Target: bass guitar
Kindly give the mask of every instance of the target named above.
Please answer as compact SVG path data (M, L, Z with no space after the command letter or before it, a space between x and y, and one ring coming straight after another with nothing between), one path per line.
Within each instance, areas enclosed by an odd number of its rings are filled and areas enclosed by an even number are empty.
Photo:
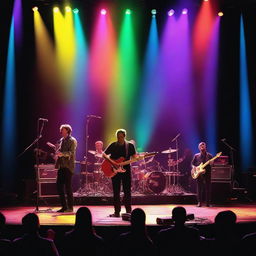
M191 173L191 175L193 179L197 179L199 176L200 175L204 173L205 173L205 169L204 168L212 161L219 157L222 153L223 152L218 152L220 153L216 154L216 156L210 159L206 162L205 163L201 163L199 166L192 168Z
M110 158L105 154L103 153L104 160L101 165L101 169L106 177L110 177L110 178L114 177L117 173L122 173L126 171L123 167L129 164L143 159L149 157L153 156L157 154L157 152L153 152L151 153L147 153L144 155L136 157L126 161L123 161L126 159L123 157L118 158L120 159L114 160Z

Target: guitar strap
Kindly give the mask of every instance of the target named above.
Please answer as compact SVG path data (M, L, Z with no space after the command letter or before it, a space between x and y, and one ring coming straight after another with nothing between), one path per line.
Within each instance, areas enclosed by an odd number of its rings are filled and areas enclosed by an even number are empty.
M125 152L126 156L125 154L125 159L128 159L128 151L129 143L127 143L126 139L125 141Z

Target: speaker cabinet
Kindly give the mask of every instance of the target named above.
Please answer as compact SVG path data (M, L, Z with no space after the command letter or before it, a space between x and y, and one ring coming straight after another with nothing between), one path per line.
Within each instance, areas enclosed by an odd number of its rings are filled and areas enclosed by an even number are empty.
M57 189L56 179L46 179L43 181L39 181L39 197L54 197L58 196Z
M38 167L38 176L39 180L50 179L55 179L57 178L57 174L58 170L56 168L55 170L55 165L51 164L40 164ZM37 166L34 167L37 169Z
M229 200L231 196L232 190L232 186L231 181L212 181L211 184L211 199L212 203L223 203Z
M211 176L212 181L223 181L221 180L230 181L232 178L232 166L228 165L226 166L214 166L212 167Z

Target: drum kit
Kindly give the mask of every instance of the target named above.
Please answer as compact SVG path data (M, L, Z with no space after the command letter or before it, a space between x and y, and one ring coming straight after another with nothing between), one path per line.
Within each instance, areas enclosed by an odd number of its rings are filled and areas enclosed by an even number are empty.
M86 166L92 165L92 163L84 161L81 161L81 180L82 185L78 192L80 194L91 196L105 196L108 194L112 193L111 181L109 178L105 177L104 173L101 170L101 165L103 161L103 154L96 151L90 150L88 150L88 152L94 155L96 161L93 164L93 168L85 168L86 163L88 165Z
M161 151L162 154L168 154L168 170L161 166L159 162L154 159L155 155L149 158L144 158L132 164L131 163L132 185L132 194L170 194L181 193L185 192L179 183L179 177L183 175L178 171L177 165L181 161L176 161L171 158L171 154L177 152L178 149L170 149ZM103 154L93 150L87 150L90 154L94 155L95 159L95 163L93 163L93 167L94 168L84 168L87 163L87 165L92 165L92 163L84 161L80 161L81 167L81 171L82 179L80 180L85 180L82 185L79 191L80 194L85 194L91 196L105 196L112 193L112 186L111 179L105 176L101 169L101 165L104 159ZM147 152L141 152L137 155L142 156L148 153Z
M177 194L184 193L183 189L179 183L179 177L183 175L178 171L177 165L184 159L174 160L171 158L171 154L177 152L178 149L170 149L166 150L160 152L164 154L168 154L168 170L161 166L158 161L154 160L154 156L146 162L145 160L140 163L136 163L136 165L132 166L132 194L138 194ZM139 154L145 154L144 152Z

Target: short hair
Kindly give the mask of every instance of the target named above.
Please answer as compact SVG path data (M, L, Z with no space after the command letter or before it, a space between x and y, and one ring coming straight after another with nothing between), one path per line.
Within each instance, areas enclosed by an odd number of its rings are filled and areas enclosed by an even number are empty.
M136 209L132 210L131 215L131 223L134 227L134 225L139 226L141 226L145 225L146 215L143 209L139 208L134 208Z
M125 138L126 136L126 130L124 129L117 129L116 131L116 135L117 137L118 133L122 133L124 136Z
M216 225L222 226L226 225L224 226L230 226L235 224L237 219L237 217L235 213L232 211L230 210L220 211L215 217L215 219L214 221Z
M33 213L29 213L25 215L22 219L22 223L26 232L34 232L38 230L39 230L40 225L39 218L37 215L38 214Z
M69 135L71 134L72 130L72 129L71 125L67 124L62 124L60 127L60 132L62 129L66 129Z
M202 143L201 141L198 145L198 147L202 144L204 144L206 147L206 143L202 141Z
M176 206L178 207L173 208L172 213L172 219L176 222L180 222L185 223L187 214L186 211L186 209L185 208L181 206Z
M95 145L98 144L104 145L103 144L103 142L101 141L97 141L96 140Z

